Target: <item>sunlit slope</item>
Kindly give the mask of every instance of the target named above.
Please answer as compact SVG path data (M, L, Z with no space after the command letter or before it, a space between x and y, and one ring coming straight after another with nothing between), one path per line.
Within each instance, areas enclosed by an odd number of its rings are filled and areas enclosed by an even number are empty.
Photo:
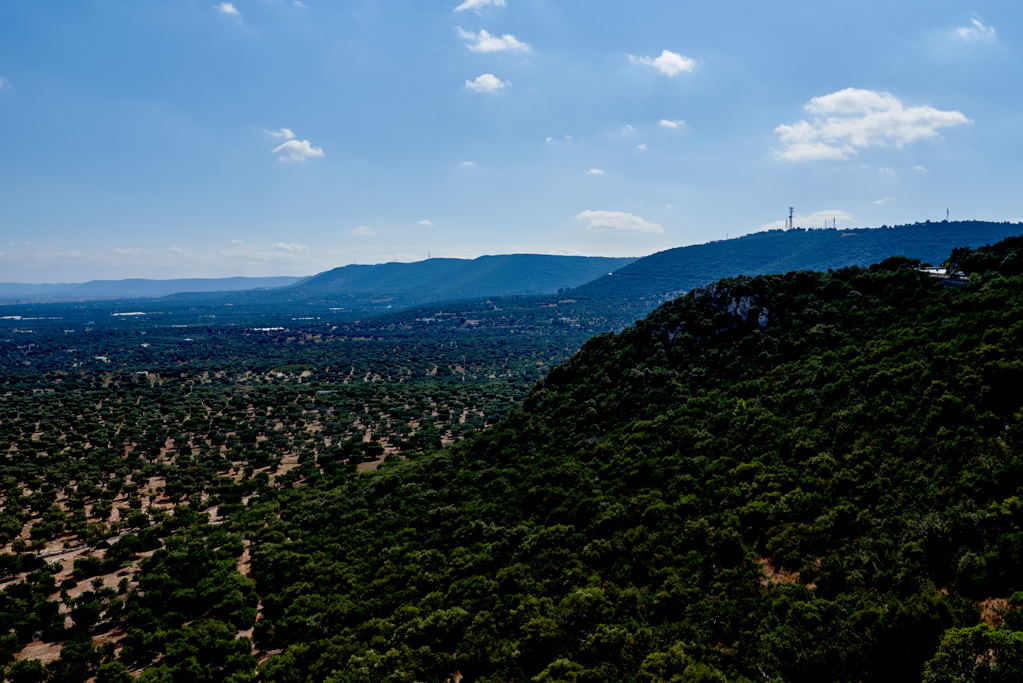
M977 221L926 223L869 229L776 230L751 234L738 238L666 250L646 257L574 290L573 295L590 298L665 298L665 294L687 291L725 277L805 270L823 271L854 265L869 265L892 255L905 256L937 265L945 260L955 247L978 247L1023 232L1023 226L1016 223L1001 223Z

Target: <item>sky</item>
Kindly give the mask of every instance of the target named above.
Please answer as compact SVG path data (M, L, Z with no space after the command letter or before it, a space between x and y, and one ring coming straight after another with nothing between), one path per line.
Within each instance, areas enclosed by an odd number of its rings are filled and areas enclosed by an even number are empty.
M36 2L7 0L0 7L0 282L79 282L93 279L308 275L342 265L508 253L631 256L781 227L792 206L797 227L869 227L945 219L1018 220L1023 218L1023 87L1023 3L997 2L626 2L554 0L233 0L95 0Z

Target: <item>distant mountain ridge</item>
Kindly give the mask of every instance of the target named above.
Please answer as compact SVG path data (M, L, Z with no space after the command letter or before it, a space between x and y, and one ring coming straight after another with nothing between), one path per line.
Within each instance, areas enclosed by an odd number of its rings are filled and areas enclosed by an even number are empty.
M754 233L737 238L665 250L640 259L622 268L572 290L571 296L596 299L655 299L672 298L683 292L726 277L805 270L823 271L854 265L870 265L890 256L906 256L936 265L944 261L954 248L966 246L975 248L1023 233L1023 224L976 221L942 221L876 228L844 229L808 229L776 230Z
M957 247L977 248L1023 232L1023 224L976 221L941 222L875 228L775 230L750 234L743 237L665 250L642 258L621 258L517 254L479 257L475 259L436 258L417 262L343 266L308 277L94 281L82 284L44 285L0 284L0 300L152 298L180 306L239 305L247 308L303 306L303 312L319 306L357 315L411 308L440 302L526 295L559 297L601 301L629 300L650 308L691 289L726 277L805 270L822 271L879 262L890 256L907 256L938 265Z
M268 277L189 278L185 279L156 280L150 279L95 280L84 283L42 284L0 283L0 300L49 299L87 299L161 297L184 291L204 292L245 290L250 289L283 287L303 281L308 277L278 276Z
M299 288L305 292L356 293L395 293L416 290L433 292L437 296L452 297L495 296L554 292L560 288L576 286L580 279L585 282L633 262L636 258L620 258L518 254L479 257L475 259L438 258L412 263L389 263L370 266L349 265L321 273L302 283Z
M172 298L178 301L195 298L208 303L226 303L252 305L327 304L351 311L368 311L408 307L442 301L536 294L552 294L561 289L576 287L633 262L636 258L623 258L522 254L480 256L474 259L435 258L411 263L390 263L371 265L350 265L323 272L293 286L267 291L251 291L197 296L192 293L176 293Z

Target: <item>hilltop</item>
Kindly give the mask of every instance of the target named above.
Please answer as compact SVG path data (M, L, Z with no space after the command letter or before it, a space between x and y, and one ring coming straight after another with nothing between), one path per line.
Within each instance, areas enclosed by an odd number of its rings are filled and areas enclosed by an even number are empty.
M548 294L580 285L632 262L635 258L621 258L518 254L462 259L438 258L415 262L344 266L327 271L292 286L268 291L255 291L209 294L179 293L167 299L174 302L186 302L190 305L214 305L227 303L246 307L313 306L331 307L335 313L344 312L362 313L405 308L434 302L507 296Z
M665 300L686 291L726 277L805 270L823 271L855 265L868 265L893 255L914 258L936 265L948 258L951 251L958 247L979 247L1020 233L1023 229L1018 223L974 221L943 221L875 228L849 229L811 229L775 230L750 234L737 238L665 250L643 258L575 289L568 294L574 297L596 299L638 299Z
M619 258L514 254L480 257L471 260L439 258L411 263L391 263L368 266L350 265L321 273L290 289L300 291L305 295L386 294L396 295L405 294L408 300L417 301L550 293L562 288L576 286L633 262L635 258Z

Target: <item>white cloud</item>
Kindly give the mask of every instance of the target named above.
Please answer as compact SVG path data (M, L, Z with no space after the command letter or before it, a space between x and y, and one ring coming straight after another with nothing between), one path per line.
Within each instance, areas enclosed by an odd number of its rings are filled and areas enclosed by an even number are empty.
M169 252L179 253L183 254L188 252L184 249L176 246L173 246L169 248Z
M239 239L235 239L230 241L231 244L240 245L245 244L244 240Z
M648 146L644 143L642 144L637 145L637 149L641 150L645 150L648 149Z
M292 5L296 7L302 8L306 8L308 7L304 3L299 0L293 0Z
M886 196L878 200L875 200L873 203L877 205L881 205L887 202L892 200L892 198Z
M0 90L1 90L5 88L11 88L13 87L8 80L2 77L0 77Z
M300 252L309 251L307 246L295 243L276 243L272 245L274 249L281 251L296 252Z
M635 131L634 127L628 124L627 124L622 127L622 133L630 133Z
M481 30L478 34L464 30L460 27L454 27L457 34L464 39L476 41L475 44L466 44L470 50L480 52L492 52L510 50L529 52L530 48L528 44L519 41L510 34L506 34L500 37L489 34L486 30Z
M351 235L356 236L371 236L376 235L375 231L368 227L360 225L356 227L351 230Z
M675 209L674 208L674 206L672 204L668 203L669 204L665 204L665 208L669 210Z
M418 225L427 226L433 226L436 225L432 222L428 220L424 219L417 222Z
M465 87L477 92L494 92L500 89L511 86L511 82L503 82L492 74L483 74L472 81L466 80Z
M266 133L273 137L278 138L282 138L286 140L290 140L295 137L294 133L290 129L282 128L278 131L273 131L265 130Z
M505 6L505 0L465 0L453 10L456 12L467 10L473 10L479 13L481 9L489 5L492 5L496 7L501 7Z
M631 233L664 234L664 230L661 225L648 222L640 217L629 213L610 211L598 211L586 210L576 215L576 219L589 220L587 230L600 233Z
M236 9L232 3L226 2L222 2L218 5L214 5L213 7L220 12L226 15L240 16L240 12Z
M663 119L659 121L659 125L667 128L676 129L685 124L685 120L671 120Z
M938 137L938 129L973 122L958 111L941 111L929 106L906 107L890 93L848 88L841 91L812 99L803 107L807 112L825 116L824 120L816 117L812 124L803 120L793 125L780 125L775 130L784 146L783 150L775 152L776 158L793 161L836 160L846 159L860 148L893 144L898 147L917 140Z
M965 26L955 29L954 35L958 38L965 41L994 41L997 39L995 29L989 26L985 26L976 14L969 26Z
M914 171L915 170L923 172L926 172L927 170L925 167L918 165L914 167Z
M589 170L585 173L592 175L604 175L605 173L603 170L595 168Z
M460 166L468 168L477 166L474 162L470 161L464 161L460 163Z
M826 210L824 211L817 211L807 215L795 214L793 217L793 222L796 227L821 227L824 225L831 226L833 220L837 223L847 223L855 221L853 216L847 212L839 210ZM782 229L787 227L788 218L774 221L760 225L759 228L763 230Z
M880 174L885 174L893 176L897 174L894 169L887 167L882 167L877 169Z
M697 61L679 54L664 50L660 56L656 58L629 56L630 61L635 64L642 64L656 67L659 72L672 77L684 71L691 73L696 65Z
M325 155L321 148L312 147L308 140L301 140L291 139L271 151L276 154L283 154L279 158L283 161L289 160L299 162L304 162L307 158L318 157L324 157Z
M545 139L545 143L548 144L552 142L553 140L553 138L549 136Z

